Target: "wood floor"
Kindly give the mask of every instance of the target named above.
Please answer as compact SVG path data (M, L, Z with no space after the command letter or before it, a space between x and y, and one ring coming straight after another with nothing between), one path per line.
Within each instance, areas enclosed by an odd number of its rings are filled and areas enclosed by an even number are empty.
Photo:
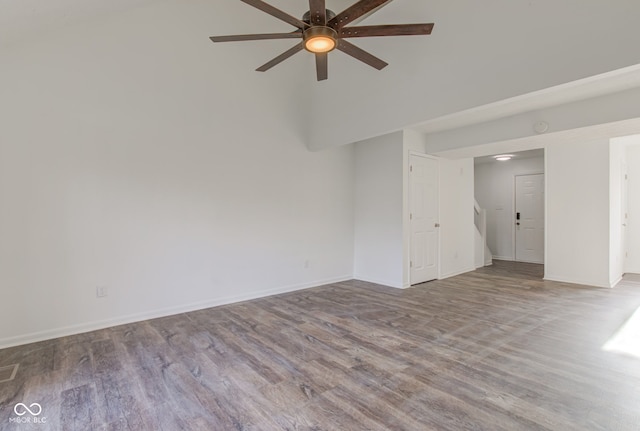
M640 305L640 282L631 280L614 289L589 288L542 281L541 266L496 262L494 266L453 278L399 290L353 281L18 347L0 350L0 367L20 364L14 380L0 384L0 429L75 430L504 430L640 430L640 358L605 351L601 348ZM14 405L40 403L45 424L15 424Z

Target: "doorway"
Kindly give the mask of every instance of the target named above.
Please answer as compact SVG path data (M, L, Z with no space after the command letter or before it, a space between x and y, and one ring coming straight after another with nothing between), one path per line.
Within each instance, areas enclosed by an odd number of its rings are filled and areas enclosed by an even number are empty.
M531 175L515 175L515 230L514 239L515 261L520 262L536 263L540 264L544 263L544 174L535 174Z
M494 260L529 262L543 264L545 258L544 253L545 175L545 159L544 148L511 153L502 157L495 155L475 158L474 166L475 196L478 206L486 211L486 242ZM519 180L522 186L525 179L533 179L537 190L533 195L524 197L530 193L516 192L516 184ZM536 211L530 216L531 211L524 208L530 204L521 199L532 199L531 205L538 203ZM520 202L516 203L516 194L520 194ZM516 218L520 211L520 221ZM534 232L528 229L534 227Z

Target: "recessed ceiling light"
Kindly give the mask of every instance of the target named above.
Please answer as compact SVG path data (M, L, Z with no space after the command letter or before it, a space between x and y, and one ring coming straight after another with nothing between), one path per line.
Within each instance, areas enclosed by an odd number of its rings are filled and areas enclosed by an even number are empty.
M494 159L498 161L506 161L510 160L515 156L511 155L496 155L498 156L494 156Z

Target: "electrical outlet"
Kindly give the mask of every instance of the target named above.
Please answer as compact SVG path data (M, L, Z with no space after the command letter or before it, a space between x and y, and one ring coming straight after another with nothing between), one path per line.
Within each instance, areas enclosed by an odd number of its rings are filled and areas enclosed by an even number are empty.
M96 297L99 298L107 297L108 295L108 287L106 286L97 286L96 291Z

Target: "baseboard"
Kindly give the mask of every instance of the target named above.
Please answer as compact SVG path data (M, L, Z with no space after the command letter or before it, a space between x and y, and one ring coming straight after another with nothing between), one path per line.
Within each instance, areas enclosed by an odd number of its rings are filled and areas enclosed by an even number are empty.
M149 312L139 313L108 319L63 327L0 339L0 349L53 339L117 326L194 311L255 299L262 298L279 294L302 290L334 283L352 280L354 276L350 274L343 276L275 288L263 290L242 295L224 297L211 300L154 310Z
M527 263L543 265L545 261L528 261L524 260L516 261L515 258L509 257L501 257L495 256L494 255L493 260L507 261L510 262Z
M553 275L549 275L545 274L544 280L565 283L580 285L587 286L602 288L611 288L612 286L608 283L601 283L595 282L591 280L569 279L564 277L558 277Z
M544 261L532 261L520 260L515 262L522 263L528 263L533 264L544 265ZM515 261L514 259L513 261Z
M493 260L509 261L513 261L516 260L512 257L502 256L495 256L495 254L492 258L493 258Z
M469 268L454 272L445 274L444 275L440 275L438 279L440 280L452 277L466 273L471 272L476 270L476 268L471 267Z
M396 282L389 280L372 278L358 275L353 275L353 279L366 282L372 283L395 288L402 289L406 288L405 286L397 284Z

